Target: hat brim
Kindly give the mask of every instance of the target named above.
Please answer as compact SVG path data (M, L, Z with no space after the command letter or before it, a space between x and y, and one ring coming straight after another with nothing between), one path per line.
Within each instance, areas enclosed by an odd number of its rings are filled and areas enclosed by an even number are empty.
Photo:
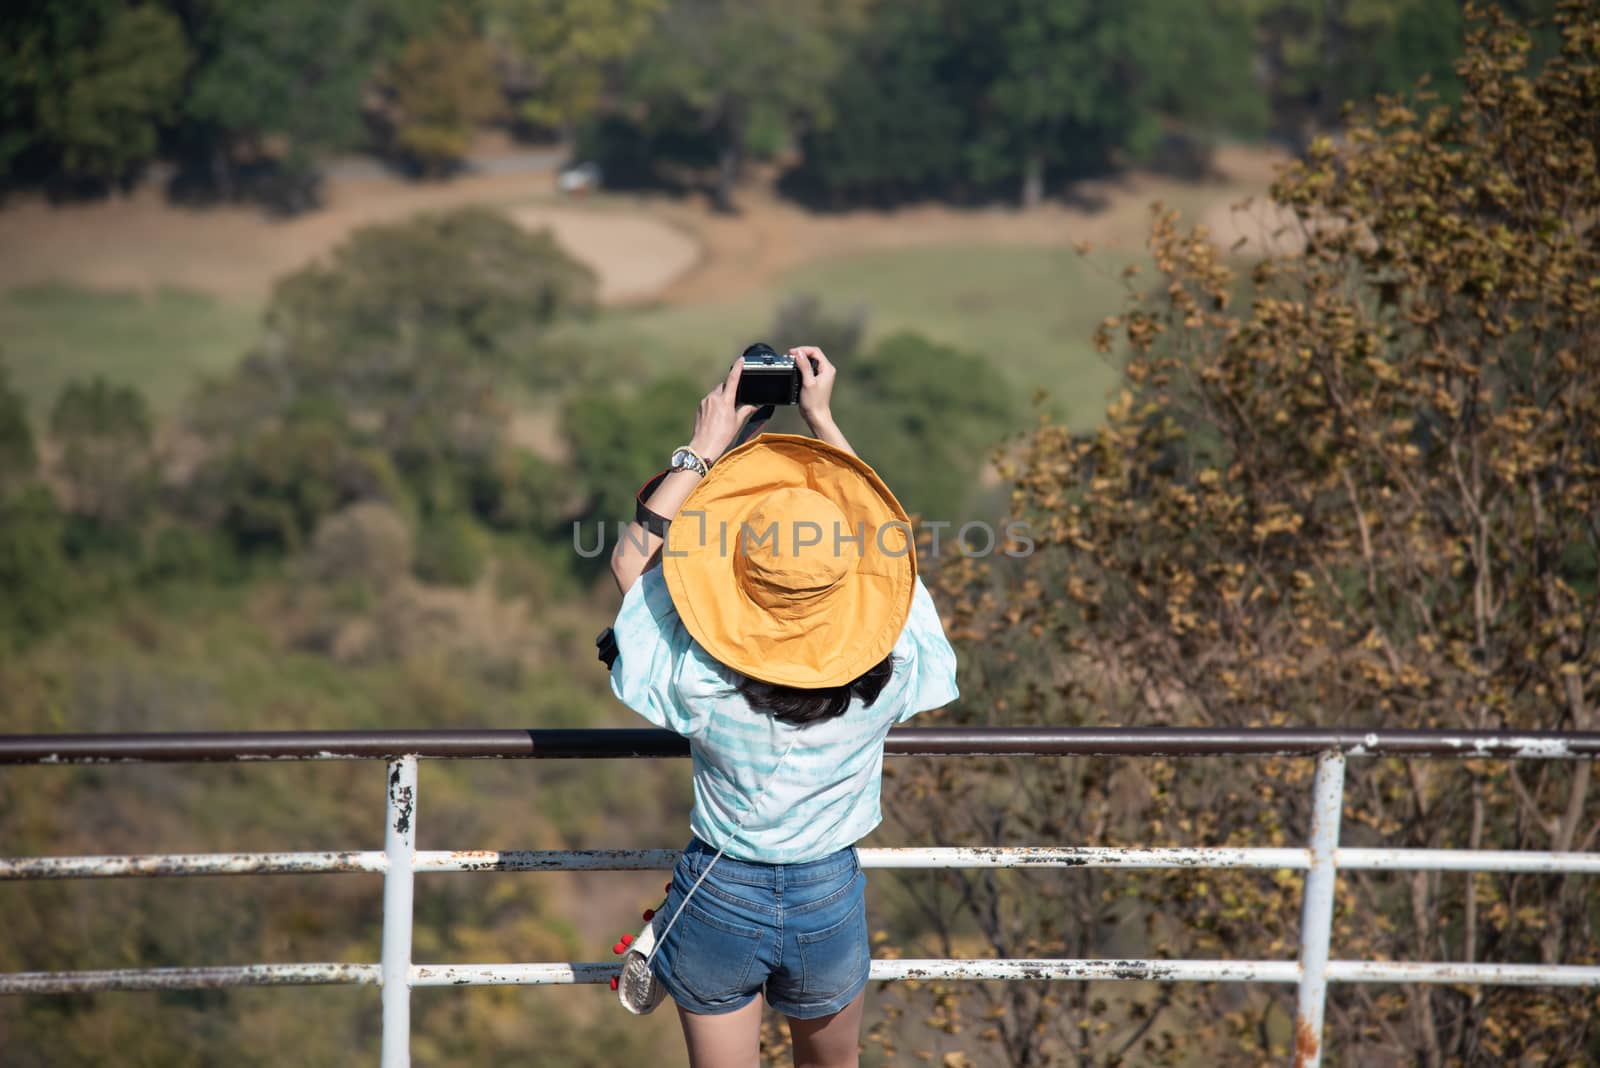
M844 685L868 671L891 652L911 611L917 568L910 523L903 508L872 468L857 457L809 437L765 433L723 456L688 496L669 529L662 555L663 575L673 603L691 636L716 660L750 678L803 689ZM743 550L742 523L761 500L778 489L799 486L828 497L851 526L847 531L822 533L834 550L855 556L854 565L833 589L779 618L747 596L736 571L736 555Z

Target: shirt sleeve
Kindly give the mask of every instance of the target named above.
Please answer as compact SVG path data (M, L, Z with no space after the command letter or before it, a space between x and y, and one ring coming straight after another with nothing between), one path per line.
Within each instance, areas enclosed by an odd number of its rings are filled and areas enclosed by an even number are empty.
M896 659L895 676L903 673L896 722L904 722L918 713L943 707L960 697L956 679L956 654L946 636L931 595L919 577L916 581L912 608L894 652Z
M677 697L676 680L686 658L692 654L693 642L674 607L659 567L645 571L627 592L612 628L619 653L610 671L611 688L618 699L652 723L684 736L692 736L705 727L704 717Z

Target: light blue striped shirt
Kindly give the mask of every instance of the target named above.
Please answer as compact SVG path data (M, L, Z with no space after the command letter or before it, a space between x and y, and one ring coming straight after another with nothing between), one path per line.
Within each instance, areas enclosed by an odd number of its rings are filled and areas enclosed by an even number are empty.
M918 578L909 618L893 650L895 660L890 680L869 708L855 697L845 713L829 721L796 728L755 710L733 689L740 676L711 657L689 634L674 607L659 567L646 571L625 596L613 628L619 652L610 674L615 696L651 722L690 739L693 767L692 833L715 848L727 847L728 856L769 863L796 863L818 859L856 842L881 822L880 793L883 746L889 728L920 712L942 707L957 698L956 659L929 593ZM765 796L760 795L776 768L778 774ZM777 764L793 739L795 744L780 768Z

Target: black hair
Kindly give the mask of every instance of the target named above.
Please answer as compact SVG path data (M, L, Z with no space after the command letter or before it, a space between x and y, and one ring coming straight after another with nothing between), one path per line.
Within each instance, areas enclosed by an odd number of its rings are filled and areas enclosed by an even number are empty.
M754 710L767 713L782 722L802 727L836 718L846 711L853 697L859 696L867 707L872 705L891 677L894 659L892 653L865 673L848 683L837 686L820 688L805 688L779 685L741 676L735 688Z

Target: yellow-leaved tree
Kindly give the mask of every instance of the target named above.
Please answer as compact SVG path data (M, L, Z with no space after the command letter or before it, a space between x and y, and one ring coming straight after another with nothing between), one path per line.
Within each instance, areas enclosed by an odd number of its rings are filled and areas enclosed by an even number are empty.
M1159 276L1101 329L1101 346L1127 348L1125 387L1098 431L1081 436L1047 423L1031 435L1015 465L1015 517L1031 522L1034 554L961 561L943 574L969 667L953 722L1594 730L1600 718L1600 11L1571 0L1558 6L1559 51L1535 66L1527 30L1495 11L1472 11L1458 108L1386 98L1339 142L1320 140L1273 185L1271 198L1288 223L1268 254L1243 271L1207 237L1159 214L1149 243ZM1303 845L1309 821L1309 760L1151 760L902 765L891 811L907 836L953 844ZM1288 958L1295 955L1301 876L1287 872L1109 873L962 872L905 882L940 950L957 955ZM889 1015L911 1023L879 1030L887 1044L1012 1065L1267 1064L1287 1059L1294 988L1023 983L946 987L889 998ZM1332 950L1334 958L1583 963L1600 955L1600 895L1583 876L1341 872ZM1343 844L1563 851L1596 849L1600 814L1588 762L1375 760L1351 764ZM1600 1002L1591 988L1351 984L1330 989L1326 1064L1438 1066L1600 1063Z

